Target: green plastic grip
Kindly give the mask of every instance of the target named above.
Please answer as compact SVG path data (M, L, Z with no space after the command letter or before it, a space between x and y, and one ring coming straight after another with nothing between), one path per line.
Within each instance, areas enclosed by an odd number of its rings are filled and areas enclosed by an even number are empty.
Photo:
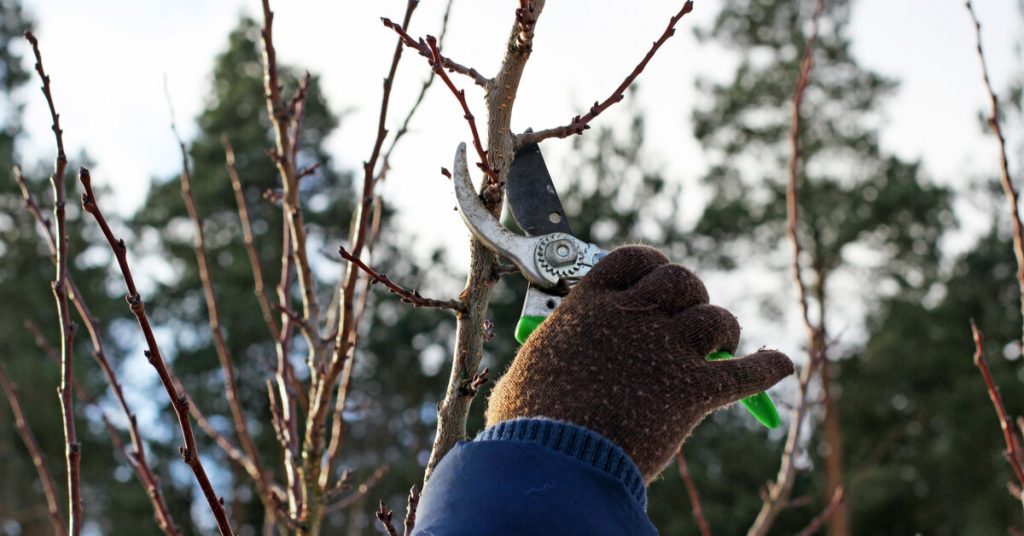
M517 323L514 336L516 341L521 345L525 343L528 338L533 332L546 318L545 316L522 316Z
M780 418L776 408L769 395L765 392L762 392L743 399L740 401L747 409L761 424L770 429L778 427L780 423ZM735 358L730 352L720 351L708 355L706 359L712 361Z

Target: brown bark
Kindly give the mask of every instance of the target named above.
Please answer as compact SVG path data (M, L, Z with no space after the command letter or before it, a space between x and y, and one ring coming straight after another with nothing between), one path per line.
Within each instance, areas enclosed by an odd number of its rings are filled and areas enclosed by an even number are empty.
M466 311L457 315L455 351L446 394L439 407L437 431L424 477L425 485L436 466L457 442L466 439L466 421L473 397L467 394L466 389L478 371L483 351L483 326L492 288L496 282L493 273L497 260L493 252L474 238L470 245L470 268L464 289L460 296ZM515 138L510 128L511 117L518 87L523 71L532 51L533 30L545 4L545 0L534 0L525 16L530 18L527 24L517 21L509 37L507 50L497 76L489 84L486 97L488 114L488 167L497 173L499 185L507 179L509 168L514 155ZM484 205L498 218L503 202L501 187L489 187L492 178L485 177L482 185Z

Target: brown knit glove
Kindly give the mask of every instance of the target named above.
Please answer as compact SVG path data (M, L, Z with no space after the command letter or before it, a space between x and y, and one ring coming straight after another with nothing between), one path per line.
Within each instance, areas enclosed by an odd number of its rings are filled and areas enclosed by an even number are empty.
M660 474L689 433L709 412L766 389L794 371L793 363L784 354L766 349L740 359L709 362L704 357L717 350L736 351L741 330L735 317L724 309L710 304L706 288L694 274L650 247L628 246L615 249L590 272L528 340L491 394L486 413L487 426L516 418L543 417L573 423L602 434L622 448L636 462L647 484Z

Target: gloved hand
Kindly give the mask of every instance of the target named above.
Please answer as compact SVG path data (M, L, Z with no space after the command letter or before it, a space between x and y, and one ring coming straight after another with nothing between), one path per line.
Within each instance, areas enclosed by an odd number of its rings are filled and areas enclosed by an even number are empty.
M694 274L650 247L630 246L615 249L588 274L544 323L532 334L491 394L486 412L487 426L512 419L544 417L572 423L602 434L623 449L638 466L647 484L659 475L693 428L708 414L718 408L767 389L795 370L785 354L766 349L743 358L710 362L704 358L717 350L736 351L741 330L736 318L724 309L710 304L706 288Z

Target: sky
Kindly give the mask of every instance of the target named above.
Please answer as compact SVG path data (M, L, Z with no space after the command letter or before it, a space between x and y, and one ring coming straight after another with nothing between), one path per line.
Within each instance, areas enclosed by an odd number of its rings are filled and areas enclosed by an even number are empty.
M177 0L173 2L25 0L35 21L70 155L86 150L95 161L93 180L113 186L116 196L107 201L124 214L139 208L151 179L174 177L179 165L164 94L165 79L184 137L192 135L209 86L212 63L241 14L258 15L258 0ZM887 103L882 147L907 159L920 159L930 179L963 190L981 175L997 172L996 143L980 129L979 115L987 105L974 46L974 30L961 0L859 0L849 21L855 54L864 66L901 81L900 89ZM604 99L645 53L683 1L614 2L610 0L550 0L538 24L534 48L516 101L512 127L517 131L561 125L595 101ZM376 127L381 85L396 37L378 21L381 15L400 20L406 1L330 2L322 0L274 1L276 47L280 60L321 74L325 94L335 111L346 113L344 125L327 143L337 165L354 169L369 156ZM692 134L691 110L702 101L693 84L698 77L724 78L737 58L718 48L696 42L691 29L709 24L718 8L715 2L699 0L639 79L639 108L649 110L645 154L663 168L667 177L684 184L683 222L694 222L704 199L699 181L708 164ZM415 233L423 247L444 244L457 267L468 257L465 227L455 212L451 185L439 177L440 166L450 167L456 144L471 139L456 100L436 83L396 155L383 195L399 212L397 232ZM445 54L488 75L497 70L517 2L455 0ZM1001 89L1020 66L1012 45L1022 29L1016 0L982 0L977 6L994 85ZM53 143L46 106L34 82L18 96L26 104L27 135L19 146L25 161L53 158ZM423 58L407 53L400 66L393 97L392 128L402 118L429 69ZM409 30L413 36L438 33L445 0L422 0ZM550 167L557 172L571 147L569 141L552 140L543 146ZM484 116L482 92L463 77L454 76L479 119ZM596 124L626 125L626 110L613 107L596 120ZM986 227L989 222L970 211L960 222L968 234ZM728 279L709 280L713 297L717 286L732 286Z

